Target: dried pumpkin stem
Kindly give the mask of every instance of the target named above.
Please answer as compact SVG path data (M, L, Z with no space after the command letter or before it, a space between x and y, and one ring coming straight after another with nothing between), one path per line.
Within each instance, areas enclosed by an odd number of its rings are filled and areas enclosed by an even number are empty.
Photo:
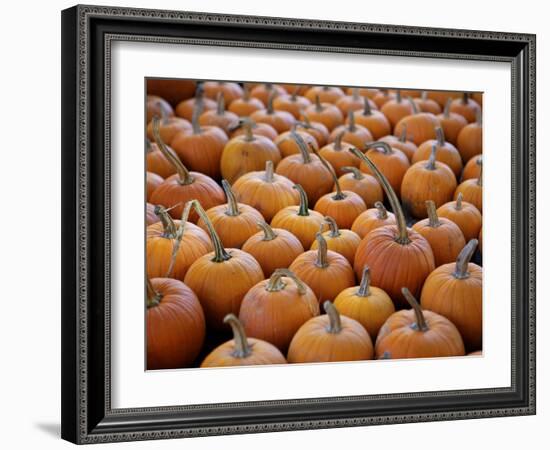
M329 225L329 231L330 229L329 235L331 238L335 238L340 237L342 233L340 231L338 226L336 222L333 218L329 216L325 216L324 218L324 222Z
M382 151L385 155L389 155L393 153L393 148L387 143L383 141L374 141L376 142L372 142L365 145L365 150L374 149Z
M421 96L420 98L424 101L428 100L428 95L427 91L421 91Z
M193 134L201 134L201 126L199 122L199 118L203 111L204 106L203 91L202 85L199 85L197 88L191 122L192 126Z
M466 105L467 103L468 105L469 97L469 93L465 92L464 92L462 96L462 103Z
M249 142L253 141L255 139L253 134L252 127L252 121L250 120L245 120L242 125L244 129L245 137L245 141Z
M483 167L483 164L481 160L479 164L480 168L480 172L477 180L477 184L480 186L482 186Z
M356 294L358 296L363 297L367 297L371 295L370 288L370 283L371 279L370 272L370 268L366 265L363 270L362 276L359 288Z
M301 185L297 184L292 187L297 190L298 190L300 198L300 202L299 207L297 214L297 215L302 216L309 216L308 199L307 195L305 191L302 187Z
M217 95L217 109L216 114L222 116L225 114L225 100L223 92L219 91Z
M160 220L162 224L163 228L163 237L167 238L172 239L176 236L176 226L172 218L168 213L167 209L160 205L156 205L154 208L154 212Z
M427 331L429 328L426 321L421 307L418 302L415 298L411 293L408 288L404 287L401 290L404 297L414 311L416 318L416 322L411 325L411 328L421 331Z
M320 99L319 95L316 95L315 100L315 110L317 113L321 113L323 111L323 107L320 101Z
M355 117L355 113L352 109L348 114L349 119L348 130L351 132L355 132L357 128L356 125Z
M364 99L364 104L363 115L368 116L372 115L372 112L370 103L368 98L366 96Z
M147 300L147 308L149 308L157 306L160 302L162 298L162 295L154 289L154 288L149 277L146 277Z
M455 207L456 210L458 211L462 210L462 208L463 194L460 192L457 197Z
M192 200L192 204L201 219L202 219L206 226L212 242L214 247L214 256L211 261L220 263L231 259L231 255L227 252L223 246L218 234L217 233L208 216L198 200Z
M469 241L459 254L457 258L455 269L453 276L458 279L465 279L469 277L468 266L471 259L478 245L478 240L474 238Z
M318 158L323 165L328 171L333 179L336 189L336 193L331 197L335 200L344 200L347 196L342 192L340 184L338 178L334 169L326 160L320 153L316 148L309 144L310 149ZM336 146L336 141L335 144Z
M407 141L407 123L403 123L402 130L398 140L399 142L404 143Z
M278 235L268 223L263 221L259 221L258 223L257 221L257 226L264 232L263 241L270 241L276 239Z
M482 112L481 108L478 108L476 111L476 124L481 127L482 123Z
M386 177L380 171L376 166L369 158L356 148L353 147L349 149L353 154L366 163L374 174L382 186L390 203L396 218L398 229L398 235L395 240L402 245L408 245L411 241L409 237L405 217L397 196Z
M432 171L436 169L436 162L437 144L433 142L431 149L430 155L426 165L425 168L428 170L432 170Z
M327 299L323 304L324 309L328 316L329 320L329 326L327 329L328 333L337 334L342 331L342 327L340 315L334 304Z
M302 136L295 131L291 130L290 132L290 136L296 143L302 157L302 160L304 164L309 164L311 161L311 157L306 143Z
M443 147L445 144L445 137L443 128L438 126L435 130L436 132L436 138L438 146Z
M388 216L387 211L385 207L382 202L378 201L376 201L374 205L377 210L377 218L381 220L386 220Z
M235 196L228 181L222 178L221 184L227 199L227 208L225 214L229 216L237 216L241 214L239 210L237 201Z
M448 98L447 99L444 108L443 114L445 119L451 118L450 117L450 108L452 100L450 97Z
M156 145L159 149L166 158L175 168L178 175L179 179L178 181L180 185L188 185L193 183L194 179L188 170L183 164L179 158L175 155L173 151L166 146L160 136L159 128L160 124L159 122L159 118L155 116L153 119L153 133Z
M357 180L361 180L365 178L363 173L356 167L352 166L345 166L340 169L344 172L348 172L352 173L354 179Z
M397 90L396 93L396 102L401 104L402 100L401 90Z
M234 350L231 355L236 358L245 358L251 355L252 351L251 347L248 343L247 337L245 333L244 328L238 318L234 314L230 313L224 317L223 322L230 325L232 329L234 342Z
M328 259L328 249L326 241L322 235L319 231L316 235L316 239L318 246L317 259L315 265L321 268L325 268L329 266Z
M417 104L415 103L413 99L409 96L407 98L411 106L414 115L419 113Z
M269 160L267 161L266 162L265 175L264 177L265 181L269 183L273 183L274 179L274 170L273 161Z
M248 102L250 99L250 90L247 83L244 83L243 88L243 95L242 99L246 102Z
M283 277L291 278L296 285L299 294L302 295L306 294L307 286L303 282L303 281L299 279L295 273L288 269L284 268L279 268L274 271L269 280L266 286L266 290L272 292L276 292L284 289L286 285L282 280Z
M167 270L165 277L167 278L171 278L175 266L177 254L178 254L185 231L186 225L188 221L188 218L192 204L189 200L185 205L180 221L180 225L177 229L173 244L172 253L169 266Z
M342 148L342 143L343 137L346 131L344 130L343 130L337 134L334 141L333 146L334 150L339 151L341 151L343 147Z
M435 228L441 226L441 223L437 214L436 207L436 206L433 200L428 200L425 202L426 206L428 215L429 225L430 227Z
M274 114L274 110L273 101L276 95L276 91L274 90L272 90L269 95L268 97L267 108L266 107L267 114Z

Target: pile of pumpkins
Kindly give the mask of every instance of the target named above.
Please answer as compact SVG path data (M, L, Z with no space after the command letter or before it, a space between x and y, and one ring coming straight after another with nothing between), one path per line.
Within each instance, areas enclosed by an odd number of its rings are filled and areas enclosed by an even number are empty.
M482 233L482 97L477 93L220 82L193 82L185 80L150 80L148 85L146 167L147 369L226 366L459 356L482 352L482 267L470 261L474 253L480 258ZM205 352L206 337L231 330L234 337Z

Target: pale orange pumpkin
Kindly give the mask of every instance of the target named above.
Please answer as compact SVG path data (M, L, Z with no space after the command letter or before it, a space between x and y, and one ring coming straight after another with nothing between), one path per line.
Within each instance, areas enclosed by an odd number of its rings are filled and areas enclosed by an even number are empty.
M450 107L450 111L461 115L470 123L476 121L476 117L481 109L479 105L476 101L472 99L469 93L464 92L461 99L454 99L451 103Z
M295 154L299 154L300 150L299 146L294 138L294 135L297 134L303 139L306 144L310 145L318 149L319 147L317 142L315 138L310 134L304 131L298 131L296 123L291 130L282 133L278 135L274 142L283 158Z
M383 113L371 107L371 103L366 99L364 99L363 107L363 111L354 111L353 118L357 124L362 126L369 130L374 140L378 140L383 136L390 134L392 129L390 122ZM352 120L352 117L347 117L347 124Z
M369 158L385 176L389 181L391 186L395 191L399 192L402 182L404 176L410 167L409 161L406 155L401 151L392 147L385 142L377 141L367 145L367 150L366 154ZM366 174L374 175L368 164L363 161L360 164L360 170Z
M405 123L401 129L401 133L399 137L392 135L386 135L379 139L380 141L388 143L392 147L402 151L407 157L409 161L412 161L414 155L418 149L417 145L413 142L407 139L407 126Z
M292 94L280 95L276 97L273 101L273 106L275 110L286 111L290 113L298 120L301 114L301 110L311 105L311 101L307 98L298 94L300 86L298 86L292 91Z
M361 125L357 125L355 121L355 115L354 111L351 111L348 116L347 124L336 127L329 136L329 142L335 142L339 137L341 135L340 139L345 142L362 149L369 143L373 141L373 136L367 128Z
M280 110L275 110L273 104L275 94L273 91L267 101L266 109L253 112L250 116L251 119L259 123L266 123L272 126L279 134L286 131L290 130L296 121L296 120L292 114L286 111Z
M309 134L314 137L317 142L319 148L323 146L328 142L329 136L329 131L327 127L323 124L319 122L311 122L306 116L302 116L300 121L296 123L296 131L302 131Z
M441 113L441 107L435 100L428 98L427 91L422 91L420 97L415 98L413 99L419 111L422 112L433 113L431 114L437 115Z
M443 91L440 90L436 91L427 91L427 97L437 102L440 106L440 107L444 108L447 102L460 97L462 94L456 91Z
M352 88L351 95L346 95L338 99L335 104L342 112L346 118L352 112L362 110L364 107L364 102L367 101L372 109L378 109L375 103L367 97L363 97L359 95L359 88Z
M430 113L418 112L415 103L409 100L414 112L400 120L395 126L393 135L400 136L403 131L403 128L406 127L406 139L414 142L418 146L427 140L436 138L436 128L441 125L437 117Z
M352 225L351 230L358 234L362 239L371 231L379 227L387 225L395 225L397 224L395 216L392 212L388 212L380 200L374 203L374 208L371 208L360 214L356 219Z
M359 167L360 161L348 150L355 145L347 142L343 139L347 131L341 130L331 142L320 149L318 153L326 160L328 161L338 177L343 175L342 167L349 166Z
M447 140L456 146L459 132L468 124L467 120L461 115L450 111L450 105L452 100L450 97L445 104L444 110L442 114L436 115L444 131Z
M482 217L480 212L473 204L463 201L463 194L459 193L456 198L456 200L446 203L437 209L437 213L439 217L447 218L455 223L462 231L466 241L469 241L474 238L478 237L482 224Z
M454 145L446 141L443 129L437 126L436 131L437 138L434 140L430 140L426 141L419 146L412 159L412 163L430 159L429 158L434 144L437 147L436 160L446 164L450 167L457 179L459 178L463 168L462 159L460 154Z
M206 111L201 114L199 118L199 124L205 127L212 126L220 128L227 134L229 134L230 130L237 126L239 122L239 116L225 109L225 102L223 92L219 92L217 99L217 109Z
M320 102L333 104L346 95L341 88L334 86L313 86L307 90L304 96L309 99L312 103L318 101L316 100L318 97Z
M360 96L372 99L380 92L380 89L376 88L361 87L359 88L352 87L348 87L346 91L349 94L353 94L354 90L358 89L357 90L357 91Z
M322 103L317 95L315 99L315 103L306 108L302 111L301 118L303 120L307 119L311 122L319 122L326 126L329 131L331 131L338 126L344 124L344 117L339 108L332 104L326 102Z
M345 257L351 264L353 264L356 251L362 239L354 232L348 229L340 229L334 219L329 216L325 216L325 223L329 226L329 230L321 233L326 242L328 250L330 250L338 253ZM310 249L314 250L318 248L318 242L316 239L312 244ZM323 227L321 227L322 232Z
M250 94L251 96L260 100L263 104L267 106L270 98L274 98L278 96L287 94L286 90L282 87L276 84L268 83L262 83L255 86L251 88Z
M454 195L455 201L461 193L465 201L472 204L482 213L483 188L482 183L482 163L480 166L480 173L478 178L474 178L468 179L462 182L456 189Z
M400 120L415 113L415 107L413 102L404 100L401 95L401 91L397 89L395 98L388 101L379 109L388 119L392 127L395 127Z
M239 84L234 82L216 81L208 81L203 84L205 98L206 97L213 99L218 99L219 94L223 95L224 102L229 105L234 101L243 97L244 93L243 88Z
M241 118L238 126L231 131L230 137L234 138L238 136L244 135L247 133L245 125L250 124L252 131L254 135L258 135L266 137L272 141L276 139L278 135L277 131L270 125L266 123L257 123L248 117L246 118Z
M380 89L378 93L374 95L372 99L379 109L381 109L385 103L386 103L391 100L396 98L396 94L393 92L391 92L387 89Z
M347 172L338 179L341 190L354 192L362 198L367 208L372 208L377 201L383 201L383 190L376 178L371 175L362 173L357 167L351 166L345 166L341 168L342 172Z
M482 153L483 149L483 141L482 134L483 136L482 123L482 115L481 110L478 111L475 122L470 123L462 128L459 133L457 139L457 147L462 157L464 163L471 159L472 157Z
M251 98L249 88L245 85L243 89L243 93L242 97L234 99L233 101L229 103L228 110L233 113L240 117L249 117L253 112L266 108L262 101L252 96Z

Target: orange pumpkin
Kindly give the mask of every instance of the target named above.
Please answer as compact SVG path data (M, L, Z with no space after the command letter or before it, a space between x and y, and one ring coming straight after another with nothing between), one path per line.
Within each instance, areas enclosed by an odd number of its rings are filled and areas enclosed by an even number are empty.
M276 165L281 159L281 155L276 145L269 139L263 136L253 134L250 122L244 126L245 130L245 134L231 139L224 147L220 163L220 168L222 177L233 183L241 176L252 171L259 171L263 169L267 161L271 161Z
M461 115L470 123L476 121L476 117L478 113L481 109L479 105L476 101L472 99L469 93L463 92L462 98L456 99L452 101L450 107L450 111Z
M167 278L154 278L147 281L146 346L148 370L180 368L190 366L197 357L203 344L205 336L205 319L200 303L192 290L180 281Z
M298 120L301 114L301 110L311 105L311 101L305 97L298 95L298 91L301 86L297 86L292 92L292 94L280 95L274 99L273 104L275 110L285 111L290 113Z
M157 145L148 141L147 140L146 163L146 170L149 172L155 173L163 178L167 178L176 173L176 170L174 166L164 155ZM173 154L173 150L169 149L171 150Z
M367 97L360 96L358 88L352 88L351 95L346 95L338 99L335 104L342 112L346 118L352 112L362 110L364 106L365 101L369 103L371 108L378 109L375 103Z
M435 267L433 252L427 240L416 231L408 229L402 209L397 197L388 180L370 159L355 148L354 152L368 164L383 187L396 217L397 226L387 225L376 228L368 233L363 239L356 253L354 264L355 271L358 277L362 274L364 267L370 266L373 276L373 284L387 292L394 302L404 304L401 288L405 286L419 294L425 279Z
M403 295L413 309L398 311L391 315L380 329L375 345L375 357L389 357L393 359L465 356L464 344L459 332L454 324L444 317L431 311L423 311L414 297L407 288L403 288Z
M329 142L335 142L341 134L341 140L361 149L365 147L369 143L373 141L373 136L367 128L361 125L357 125L355 121L355 115L354 111L351 111L348 116L347 125L342 125L335 128L332 132L329 138Z
M469 160L465 165L462 175L462 180L472 179L479 178L481 173L482 159L482 155L476 155Z
M282 133L278 135L274 142L283 158L291 155L300 153L300 149L296 141L293 136L297 133L304 141L308 146L310 145L318 149L318 144L315 138L310 134L304 131L297 131L296 123L291 130Z
M258 135L266 137L272 141L276 139L278 135L277 131L270 125L266 123L257 123L249 118L239 120L239 125L231 131L230 137L234 138L238 136L244 135L247 133L245 124L250 124L252 131L254 135Z
M449 98L446 103L444 110L442 114L436 115L444 131L447 140L456 146L459 132L468 124L467 120L461 115L450 111L451 99Z
M397 223L394 214L387 211L381 201L376 201L373 208L371 208L360 214L356 219L352 225L351 230L358 234L362 239L371 231L379 227L387 225L396 225Z
M357 90L357 91L360 96L372 99L380 92L380 89L363 87L359 88L352 87L348 87L346 91L349 94L353 94L354 90L358 89Z
M385 142L377 141L367 145L367 150L366 154L369 158L373 162L389 181L392 188L396 191L400 190L403 178L410 167L409 161L407 157L403 152L392 147ZM360 165L360 170L366 174L374 175L368 164L363 161Z
M414 163L429 159L434 144L437 147L436 160L446 164L453 172L456 178L459 178L463 168L461 155L453 144L446 142L443 130L441 127L436 128L437 140L429 140L420 145L413 156L412 161Z
M333 104L346 95L341 88L334 86L314 86L307 90L304 96L309 99L312 103L318 101L315 99L319 98L319 101L325 103L331 103Z
M451 169L446 164L436 161L438 146L432 143L431 153L428 160L420 161L414 164L408 169L403 178L401 188L401 199L406 209L416 218L423 218L427 217L426 200L433 200L437 207L438 207L449 201L452 197L457 185L455 176Z
M368 99L364 99L363 107L363 111L354 111L353 118L357 124L362 126L369 130L374 140L378 140L383 136L390 134L392 128L390 122L382 112L371 108L371 104ZM352 116L348 117L346 122L348 123L352 120Z
M465 180L456 188L454 195L455 201L461 193L465 202L473 204L482 214L482 201L483 197L482 178L482 166L481 164L479 177Z
M391 100L396 98L396 94L393 92L391 92L387 89L380 89L378 93L374 95L372 99L379 109L381 109L385 103L386 103Z
M257 222L262 231L251 236L242 246L242 250L253 256L259 263L266 277L270 277L276 269L283 268L288 268L297 256L305 251L299 239L287 230L280 228L273 229L270 225L265 222Z
M270 97L274 98L280 95L285 95L287 94L286 90L282 87L278 85L270 83L262 83L255 86L251 89L250 95L255 98L259 99L264 105L268 105Z
M334 219L329 216L325 216L325 222L329 225L329 230L321 234L326 241L328 250L330 250L340 254L346 258L351 264L353 264L356 251L362 239L354 232L348 229L340 229ZM318 242L316 239L312 244L310 249L315 251L318 247Z
M154 211L156 206L150 203L146 203L146 226L148 226L159 222L160 220Z
M465 126L459 132L457 139L457 147L462 157L464 163L471 159L472 157L482 153L483 149L483 141L482 136L483 132L482 127L482 117L481 110L478 110L476 121Z
M436 138L436 127L442 126L436 116L430 113L418 112L414 103L415 102L410 102L414 111L412 115L407 116L402 119L395 125L394 132L395 136L400 136L406 126L406 139L412 141L418 146L427 140Z
M319 301L329 298L334 298L343 290L355 284L355 278L352 266L345 257L334 251L328 250L326 241L320 233L316 233L316 238L318 245L317 250L310 250L303 253L296 258L289 268L294 273L313 290Z
M382 289L370 285L370 270L368 266L363 269L361 281L359 286L350 287L342 291L334 300L334 305L340 313L357 321L366 329L372 339L375 340L381 327L385 322L395 311L394 305L390 297Z
M413 225L413 229L422 235L429 242L433 252L436 267L455 261L465 244L464 236L461 230L455 223L448 219L438 217L436 210L435 203L429 199L426 203L428 214L428 218L420 221Z
M428 91L427 96L428 98L433 100L437 102L440 106L440 107L444 108L447 102L452 100L461 96L461 92L451 91Z
M373 346L370 336L360 323L355 320L345 316L341 316L335 306L329 301L325 301L323 305L327 314L313 318L300 327L291 342L288 353L288 362L294 363L332 362L368 360L373 358Z
M463 201L463 196L460 192L454 201L446 203L437 209L438 216L453 221L461 229L466 241L470 241L472 239L477 237L482 225L482 217L480 211L475 206L470 203Z
M223 130L227 134L229 134L230 130L239 124L239 116L225 109L225 102L223 92L219 92L217 100L217 109L206 111L201 114L199 118L199 124L204 127L211 126L217 127Z
M445 264L437 268L427 279L422 290L421 301L422 307L446 317L457 327L464 341L466 348L471 351L481 348L482 344L482 268L475 264L469 262L478 244L477 239L472 239L462 250L454 263Z
M151 121L154 116L165 117L170 117L174 116L174 112L170 104L164 99L158 96L152 95L147 95L146 102L147 124Z
M407 139L407 125L405 124L402 128L401 133L399 137L392 135L386 135L381 138L380 137L380 141L388 143L392 147L402 151L407 157L409 161L411 161L418 148L415 143Z
M338 107L330 103L322 103L317 95L315 99L315 103L306 108L302 111L301 118L303 120L308 120L311 122L319 122L326 126L329 131L331 131L338 126L344 124L344 116Z
M199 258L190 266L186 274L184 281L196 294L203 308L209 329L220 329L223 324L223 319L228 313L238 314L243 297L249 289L265 277L258 262L249 254L237 249L226 250L223 246L219 237L206 213L198 201L193 200L192 204L205 224L207 228L215 250Z
M286 360L280 351L273 345L267 342L257 339L247 337L243 328L236 316L233 314L228 314L224 319L224 324L230 324L233 332L233 339L222 344L212 351L204 360L201 364L201 368L212 367L247 366L274 364L285 364Z
M392 99L388 101L382 106L380 110L388 119L392 127L395 127L400 120L415 113L414 105L412 101L403 101L400 90L397 90L395 99Z
M176 115L185 119L192 122L193 116L196 112L197 108L202 112L210 110L214 110L218 107L214 100L204 97L204 87L202 83L197 85L197 87L194 98L189 98L178 103L175 110Z
M170 145L172 140L178 132L191 130L192 127L190 122L182 118L174 117L160 116L161 118L159 126L159 133L162 139L166 144ZM154 140L153 130L153 126L152 121L147 124L147 136L149 140Z
M273 103L275 93L272 93L268 100L266 109L256 111L249 117L256 122L261 123L266 123L272 126L279 134L286 131L290 130L294 124L296 120L292 114L286 111L280 110L274 110Z
M292 272L287 269L277 269L270 278L260 282L250 289L244 298L239 313L239 318L247 335L270 342L285 354L294 335L303 324L320 313L318 301L313 291Z
M234 99L233 101L229 103L228 110L233 113L240 117L249 117L253 112L266 108L262 101L254 97L251 97L248 87L245 85L243 89L243 93L242 97Z
M431 113L437 115L441 113L441 107L435 100L428 98L427 91L422 91L421 96L413 99L413 100L417 107L420 112L424 112Z
M176 105L181 101L192 97L195 91L196 86L196 82L190 80L178 79L154 78L147 78L147 93L150 94L162 97L172 105Z
M175 218L181 217L186 202L195 199L201 201L204 206L208 208L224 203L224 194L222 189L208 176L198 172L190 172L181 162L171 149L167 148L161 138L158 132L159 118L154 119L154 130L156 143L158 147L162 152L166 159L170 161L175 168L177 173L169 177L156 189L151 197L151 203L164 206L170 209L170 214ZM193 212L190 216L190 221L195 222L199 218Z
M341 190L354 192L362 198L365 203L367 208L372 208L377 201L383 201L383 192L381 187L377 180L371 175L362 173L357 167L351 166L345 166L341 168L341 172L347 172L338 179Z
M280 210L273 218L270 225L275 228L281 228L288 231L298 238L305 249L310 247L315 238L315 234L320 228L324 220L323 215L308 208L308 200L307 195L300 185L295 185L294 188L299 192L300 202L299 206L289 206Z
M230 104L234 101L243 97L244 93L243 88L239 84L234 82L214 81L210 81L203 84L205 98L206 97L213 99L218 99L219 94L222 94L225 104Z
M337 176L341 176L343 174L342 167L349 166L359 167L360 161L348 150L355 145L343 141L343 138L346 132L342 130L331 143L328 144L321 148L318 153L330 163L330 165L334 170Z
M160 176L156 174L151 172L147 172L146 175L146 197L149 202L151 198L153 193L156 189L159 186L163 183L164 179Z
M307 116L303 116L302 121L297 123L296 130L298 132L302 131L309 134L314 137L317 142L319 148L323 146L328 142L329 136L329 132L327 127L323 124L319 122L310 122Z
M250 172L238 178L232 187L239 201L253 207L260 212L266 221L270 221L281 210L289 206L298 205L300 200L298 192L293 188L294 184L286 177L273 173L273 161L267 160L265 171L258 171Z

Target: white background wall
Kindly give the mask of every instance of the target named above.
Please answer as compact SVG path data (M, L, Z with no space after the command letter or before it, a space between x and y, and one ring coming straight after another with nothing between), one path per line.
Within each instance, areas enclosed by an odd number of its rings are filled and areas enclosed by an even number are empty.
M0 224L0 301L3 306L0 313L0 442L3 448L65 448L70 445L59 439L60 365L60 10L73 5L71 1L54 0L46 2L19 1L3 4L0 30L2 51L0 120L3 137L0 154L0 191L2 195L2 220ZM547 143L550 138L546 124L550 121L549 93L547 81L550 77L550 36L543 4L534 0L490 2L465 0L447 5L439 1L360 2L351 0L332 2L279 0L272 2L202 0L135 0L98 2L102 4L244 14L292 17L536 33L538 52L538 144L539 250L538 273L541 281L550 268L545 255L550 249L543 239L543 223L550 218L542 200L549 187L545 169L550 163ZM270 448L295 448L312 444L321 449L344 445L371 448L439 448L454 449L495 447L505 449L527 445L533 448L542 448L543 431L550 419L550 397L548 385L548 347L550 328L544 326L549 311L544 292L538 289L538 326L538 416L300 432L206 438L181 441L144 442L118 445L122 448L209 448L223 446L227 449Z

